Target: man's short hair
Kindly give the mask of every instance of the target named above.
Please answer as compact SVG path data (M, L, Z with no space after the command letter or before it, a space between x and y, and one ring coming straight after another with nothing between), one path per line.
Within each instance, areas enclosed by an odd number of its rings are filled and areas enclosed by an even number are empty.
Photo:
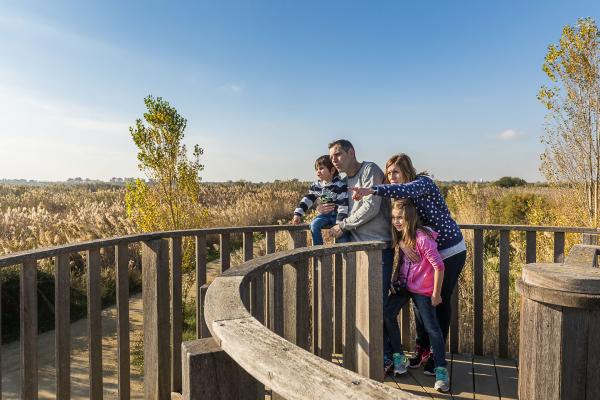
M329 149L337 145L344 151L347 152L351 149L354 150L354 148L350 141L349 141L345 139L339 139L329 143L328 148Z

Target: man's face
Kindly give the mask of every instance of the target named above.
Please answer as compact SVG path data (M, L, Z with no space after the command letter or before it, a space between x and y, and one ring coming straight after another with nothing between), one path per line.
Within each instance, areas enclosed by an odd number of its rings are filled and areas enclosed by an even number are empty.
M329 149L330 157L332 162L338 171L343 172L347 172L352 163L355 159L353 150L345 151L342 149L340 145L336 145Z

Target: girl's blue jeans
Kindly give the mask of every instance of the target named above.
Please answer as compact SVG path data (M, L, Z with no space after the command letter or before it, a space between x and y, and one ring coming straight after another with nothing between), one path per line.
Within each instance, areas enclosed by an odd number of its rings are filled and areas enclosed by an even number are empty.
M445 352L445 344L444 337L440 328L437 317L436 308L431 305L431 297L414 293L411 293L411 297L415 308L418 311L425 330L428 336L433 352L435 367L446 367Z
M389 358L394 353L403 353L397 317L401 309L409 299L408 293L404 295L390 294L384 302L384 354Z
M337 224L337 213L336 211L326 214L320 214L315 217L310 224L310 228L312 236L313 245L323 245L323 237L321 232L322 228L331 227ZM349 241L349 233L344 233L340 238L336 239L336 243L343 243Z

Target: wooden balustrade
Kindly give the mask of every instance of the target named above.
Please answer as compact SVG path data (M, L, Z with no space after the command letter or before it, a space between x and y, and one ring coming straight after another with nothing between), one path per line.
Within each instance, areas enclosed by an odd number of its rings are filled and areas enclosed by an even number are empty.
M181 368L179 347L182 327L181 271L183 238L191 238L195 243L196 338L206 337L211 334L205 323L204 306L207 289L207 238L218 235L221 252L220 258L221 272L227 273L231 264L232 238L242 235L244 261L253 260L253 233L264 232L267 252L275 255L275 232L290 232L296 248L306 245L306 226L261 226L170 231L125 236L15 253L0 256L0 267L19 266L21 271L20 307L21 319L21 366L20 397L26 399L37 398L38 383L37 348L37 263L51 259L55 268L56 392L58 398L68 398L70 394L70 370L69 255L76 253L85 253L88 306L90 398L102 398L102 371L100 281L100 249L114 248L116 276L118 398L130 399L129 284L128 279L129 245L142 243L146 253L144 289L157 292L153 301L144 292L144 300L149 310L144 319L149 340L145 345L146 378L150 392L166 395L181 389ZM372 367L359 361L356 344L362 340L351 327L357 311L350 306L355 290L356 256L353 252L320 258L314 264L310 258L294 261L282 268L261 271L248 281L244 296L251 315L303 349L310 349L326 358L330 351L342 353L344 366L353 371L364 371ZM598 230L587 228L487 225L461 225L463 231L473 231L472 263L464 268L473 268L473 334L470 343L461 343L459 336L460 305L456 293L453 299L455 312L452 319L449 346L451 351L458 351L468 347L477 355L484 354L483 305L484 237L489 232L499 232L499 253L498 331L484 333L498 336L497 356L504 357L511 353L506 326L509 316L508 304L510 279L510 232L525 232L526 262L535 262L538 233L548 232L554 238L553 261L564 261L566 234L582 234L582 243L597 243ZM412 345L409 308L404 308L401 319L403 342ZM168 346L172 351L158 355L158 346ZM154 302L161 302L161 309Z

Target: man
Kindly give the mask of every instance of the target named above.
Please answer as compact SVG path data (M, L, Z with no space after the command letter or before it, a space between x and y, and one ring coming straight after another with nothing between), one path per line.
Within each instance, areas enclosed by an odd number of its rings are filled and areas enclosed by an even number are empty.
M329 152L331 160L338 171L346 174L349 199L349 216L339 222L330 229L330 234L336 238L341 237L345 232L349 232L353 241L383 241L391 244L391 221L389 200L373 195L366 196L356 201L352 199L351 187L368 187L383 183L384 173L375 163L366 161L361 162L357 161L354 147L348 140L340 139L329 144ZM383 305L385 305L389 296L389 289L393 267L393 250L389 247L382 251L382 285ZM393 366L390 343L384 340L384 367L387 374ZM332 212L335 205L324 204L317 208L320 213Z

